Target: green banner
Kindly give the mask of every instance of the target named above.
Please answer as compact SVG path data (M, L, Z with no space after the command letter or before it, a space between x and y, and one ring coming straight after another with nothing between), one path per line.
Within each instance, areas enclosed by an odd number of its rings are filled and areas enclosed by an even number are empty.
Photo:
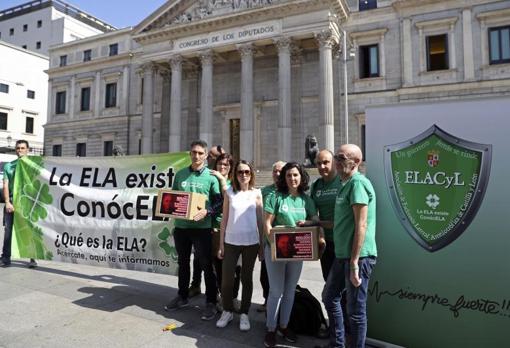
M14 221L13 256L101 266L105 267L175 274L177 267L177 257L173 241L173 221L155 216L154 212L158 189L171 188L175 173L191 163L187 153L169 154L117 157L83 158L72 158L28 156L21 158L17 165L14 189Z

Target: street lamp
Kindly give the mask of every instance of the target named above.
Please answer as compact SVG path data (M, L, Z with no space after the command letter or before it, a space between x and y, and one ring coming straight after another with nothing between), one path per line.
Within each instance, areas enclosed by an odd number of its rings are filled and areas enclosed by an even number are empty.
M7 139L7 144L8 146L6 147L10 148L11 146L12 138L9 134L9 136L7 136L6 141Z
M343 67L343 80L341 83L341 85L343 81L344 100L344 142L349 144L349 117L348 94L348 74L347 63L349 59L355 57L355 49L351 48L348 52L347 45L347 40L346 31L342 29L342 44L339 49L341 54L341 59Z

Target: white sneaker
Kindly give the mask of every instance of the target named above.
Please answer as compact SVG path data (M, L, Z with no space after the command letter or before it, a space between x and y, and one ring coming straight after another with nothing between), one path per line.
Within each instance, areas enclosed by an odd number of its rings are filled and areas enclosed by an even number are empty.
M241 301L239 299L235 298L234 300L233 298L233 304L234 312L239 313L241 309Z
M240 317L240 323L239 327L241 331L249 331L250 329L250 323L248 315L243 313Z
M233 320L233 312L223 311L221 316L219 320L217 321L216 326L216 327L220 328L224 328L229 322Z

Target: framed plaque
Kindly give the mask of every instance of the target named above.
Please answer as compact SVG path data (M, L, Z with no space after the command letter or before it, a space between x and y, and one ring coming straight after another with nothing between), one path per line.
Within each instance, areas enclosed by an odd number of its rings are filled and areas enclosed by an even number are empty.
M197 214L200 209L205 209L206 196L202 194L191 192L168 190L159 190L156 205L156 216L190 220Z
M319 243L320 227L316 226L312 227L296 227L292 228L284 227L274 227L271 231L270 238L271 242L272 260L275 261L314 261L319 259Z

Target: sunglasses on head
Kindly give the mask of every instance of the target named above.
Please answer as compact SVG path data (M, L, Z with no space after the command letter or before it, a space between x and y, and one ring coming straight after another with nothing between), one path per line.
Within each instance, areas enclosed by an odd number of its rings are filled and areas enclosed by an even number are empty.
M239 175L251 175L251 171L249 170L238 170L237 173Z
M335 160L338 161L344 161L348 159L349 159L345 154L341 153L340 154L336 154L334 157Z

